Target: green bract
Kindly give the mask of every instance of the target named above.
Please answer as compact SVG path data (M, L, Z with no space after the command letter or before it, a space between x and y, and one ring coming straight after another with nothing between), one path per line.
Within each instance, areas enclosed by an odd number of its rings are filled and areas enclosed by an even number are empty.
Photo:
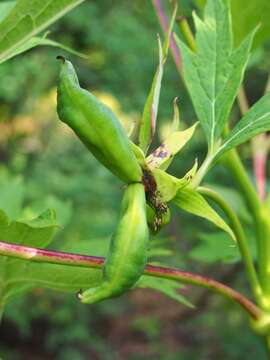
M122 203L120 219L117 229L112 238L108 256L107 256L103 271L103 280L100 286L82 292L79 296L83 303L94 303L108 298L115 297L120 295L134 286L141 276L145 267L147 259L147 246L149 235L146 214L146 208L144 188L142 184L131 184L126 188Z
M59 57L62 61L60 76L57 95L57 110L60 119L72 128L79 138L99 161L113 173L122 180L127 183L137 182L141 180L142 172L140 167L131 148L129 140L125 132L120 123L112 111L88 91L80 87L76 73L72 64L63 58Z

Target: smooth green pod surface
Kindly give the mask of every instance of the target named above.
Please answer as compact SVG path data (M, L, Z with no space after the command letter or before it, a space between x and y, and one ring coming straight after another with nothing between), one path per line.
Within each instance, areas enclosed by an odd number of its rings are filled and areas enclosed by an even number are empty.
M72 128L79 138L99 161L120 179L127 183L137 182L141 181L142 172L137 160L131 148L130 142L122 126L112 111L89 92L85 89L81 88L73 65L68 61L61 57L58 58L61 59L61 68L57 93L57 111L60 119Z
M105 262L103 270L103 281L99 286L85 291L79 294L80 300L84 303L94 303L109 298L118 296L132 288L139 279L143 272L147 261L147 250L149 235L146 214L146 207L144 185L137 183L129 185L125 191L124 197L122 202L120 220L117 228L112 238L108 255Z

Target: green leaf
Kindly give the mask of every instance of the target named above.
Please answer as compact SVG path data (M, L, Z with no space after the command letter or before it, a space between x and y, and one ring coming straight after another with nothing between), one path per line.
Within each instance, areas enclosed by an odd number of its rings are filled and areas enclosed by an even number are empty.
M140 279L136 285L136 287L145 288L149 288L160 292L175 300L184 305L191 308L194 308L194 305L184 296L177 291L178 290L184 287L184 286L179 283L179 282L161 278L156 278L149 276L142 276L142 278Z
M235 236L232 230L226 223L218 214L208 203L201 194L200 194L195 190L187 188L183 188L178 191L177 194L173 200L173 203L180 208L188 212L208 220L229 234L231 238L235 241Z
M10 57L10 54L14 53L18 47L23 45L27 41L44 29L73 8L83 2L83 0L37 0L29 2L28 0L17 0L15 5L0 24L0 62L1 62Z
M242 221L249 224L252 224L252 219L251 215L248 211L246 205L246 204L240 192L235 189L223 186L219 184L215 184L211 183L213 184L203 184L207 187L213 190L219 194L219 195L225 199L228 204Z
M170 134L168 138L151 154L147 158L147 164L150 169L160 168L165 171L170 164L176 154L183 148L193 135L195 130L198 122L189 128L183 131L176 131Z
M10 0L6 0L8 1L1 1L0 4L0 22L5 18L14 6L16 2L16 0L12 1Z
M197 245L193 246L192 250L189 253L189 257L195 260L202 261L208 263L212 263L216 262L221 261L225 263L234 263L240 261L241 257L240 252L237 245L231 243L229 238L227 234L219 232L210 234L202 233L198 234L199 242ZM254 259L256 258L256 243L254 238L250 236L249 232L249 247Z
M147 166L146 159L144 153L141 149L141 148L131 141L130 142L130 143L133 153L135 156L138 162L142 168L145 168Z
M153 168L152 173L155 179L157 187L157 191L160 201L166 203L173 199L175 197L178 190L181 186L182 184L180 180L162 170L158 169L154 169Z
M248 60L251 46L255 31L248 35L239 48L233 50L229 0L208 0L205 10L204 22L195 15L194 18L196 29L196 53L192 52L178 37L176 40L181 52L183 59L185 81L193 103L197 116L201 123L207 139L209 150L212 152L223 130L243 78L243 74Z
M191 181L197 169L197 160L195 163L192 168L192 169L187 172L183 178L177 178L160 169L153 169L152 174L155 179L157 187L157 191L158 197L161 202L166 203L172 200L176 195L179 190L187 186Z
M151 144L155 131L158 108L160 93L162 77L163 77L163 67L162 46L159 38L158 37L159 55L159 64L154 77L149 94L146 100L139 128L139 147L146 153L150 144Z
M245 0L231 0L232 21L234 37L236 45L240 43L246 35L248 33L255 27L260 23L260 27L255 37L253 46L257 47L261 44L266 40L270 33L270 24L269 20L270 14L270 4L269 0L248 0L248 2ZM203 7L205 3L205 0L196 0L197 4L201 7Z
M169 47L169 43L171 35L172 29L175 19L177 7L175 6L172 17L170 23L169 29L167 33L163 48L159 37L158 36L159 58L159 63L152 82L150 90L145 103L141 120L139 126L139 146L145 154L147 152L148 148L151 143L155 133L159 102L161 85L163 75L164 65L166 61Z
M40 46L49 46L56 47L75 55L85 59L89 58L87 56L73 49L58 42L52 40L45 37L48 34L44 34L46 35L42 37L33 37L29 40L24 43L20 46L18 46L15 50L10 52L8 56L4 59L0 61L0 63L9 60L9 59L29 50L35 47Z
M223 144L220 146L214 155L215 160L229 150L245 142L253 137L258 134L270 130L270 92L265 95L254 105L250 109L244 116L235 126L224 140Z
M55 233L57 225L55 221L55 212L48 210L37 218L30 221L11 221L2 210L0 213L0 226L1 240L4 241L32 247L37 247L42 248L47 246L51 241ZM0 303L4 304L15 295L28 288L32 285L25 281L21 282L21 278L24 278L29 262L3 256L0 256L0 290L1 296Z

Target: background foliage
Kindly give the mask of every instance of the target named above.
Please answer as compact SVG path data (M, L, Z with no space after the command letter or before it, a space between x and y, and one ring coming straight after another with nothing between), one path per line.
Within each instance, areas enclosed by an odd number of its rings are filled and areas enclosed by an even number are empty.
M112 300L92 306L82 306L73 295L38 289L21 298L16 298L8 305L0 331L0 354L5 359L132 359L191 359L253 359L255 355L260 359L265 359L262 344L245 326L245 320L238 308L203 290L187 288L183 291L191 298L197 309L189 309L154 291L139 289L116 300ZM60 227L52 245L83 253L91 245L94 254L102 254L116 223L121 192L120 183L89 154L66 127L58 121L55 108L55 89L59 69L55 58L60 50L45 47L32 50L0 65L0 102L0 208L9 206L8 214L13 220L30 219L50 207L55 209ZM150 1L136 0L131 2L103 0L99 2L86 1L51 27L50 37L88 55L89 60L67 55L76 64L83 86L93 89L116 111L125 123L135 121L141 112L157 62L156 33L161 31ZM175 255L165 260L172 265L209 275L247 292L241 266L237 262L239 256L235 248L231 248L223 265L215 263L226 247L227 236L218 232L208 223L183 213L177 216L173 209L173 222L158 236ZM182 126L187 127L195 122L195 115L186 92L177 75L171 57L165 69L159 117L160 137L165 136L167 123L172 117L172 100L179 95ZM260 97L268 76L270 42L264 34L265 41L259 43L250 61L245 81L251 103ZM217 183L245 222L248 231L252 234L249 216L244 209L242 198L232 188L231 180L218 165L206 180L212 184ZM206 150L201 131L195 137L171 168L171 173L181 176L193 165L194 158L201 159ZM181 9L189 19L196 4L190 0L182 0ZM251 155L247 146L242 146L241 153L251 170ZM232 121L238 119L238 111L235 107ZM212 232L212 237L205 238L205 232Z

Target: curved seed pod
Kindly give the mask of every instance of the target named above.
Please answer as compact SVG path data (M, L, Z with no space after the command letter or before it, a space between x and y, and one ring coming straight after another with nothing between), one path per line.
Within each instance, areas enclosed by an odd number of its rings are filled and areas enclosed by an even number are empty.
M75 71L73 65L62 57L58 57L62 62L57 93L57 111L60 119L72 128L79 138L99 161L113 173L122 180L127 183L137 182L141 181L142 172L140 167L131 148L129 140L125 131L112 111L88 91L81 88Z
M112 238L108 255L105 262L103 270L103 281L99 286L80 293L79 298L84 303L94 303L109 298L118 296L125 292L134 286L142 274L147 260L147 249L149 234L146 216L146 208L144 188L142 184L137 183L129 185L125 191L124 197L122 203L120 222Z

